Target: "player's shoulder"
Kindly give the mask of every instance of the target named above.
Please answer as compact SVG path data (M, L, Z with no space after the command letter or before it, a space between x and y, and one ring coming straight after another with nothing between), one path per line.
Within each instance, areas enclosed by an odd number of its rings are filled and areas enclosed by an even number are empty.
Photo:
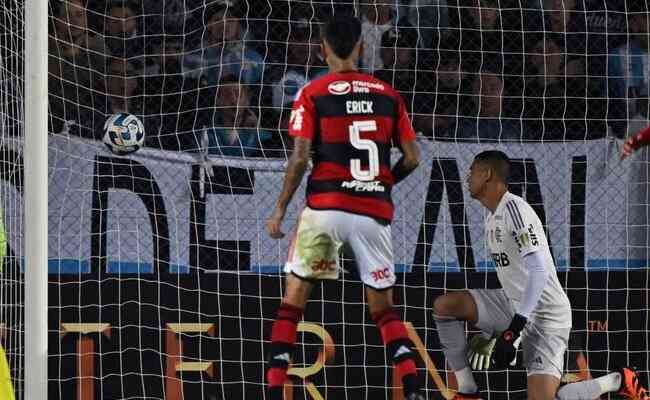
M526 200L519 196L506 191L503 201L502 200L504 214L512 223L516 229L520 229L524 227L531 217L536 217L534 210Z
M347 72L345 73L327 73L313 80L304 88L307 94L314 96L339 95L346 95L352 93L373 93L382 94L397 98L399 97L398 92L387 83L371 75L359 72Z
M380 79L372 75L360 73L359 76L368 83L368 87L371 92L378 93L391 96L397 99L401 99L401 95L391 85ZM362 85L357 84L358 87Z

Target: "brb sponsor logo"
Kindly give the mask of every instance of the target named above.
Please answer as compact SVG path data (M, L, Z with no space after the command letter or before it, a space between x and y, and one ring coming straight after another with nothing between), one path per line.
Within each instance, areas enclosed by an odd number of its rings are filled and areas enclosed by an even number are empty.
M510 262L506 253L492 253L491 256L497 268L502 267L506 267L510 265Z

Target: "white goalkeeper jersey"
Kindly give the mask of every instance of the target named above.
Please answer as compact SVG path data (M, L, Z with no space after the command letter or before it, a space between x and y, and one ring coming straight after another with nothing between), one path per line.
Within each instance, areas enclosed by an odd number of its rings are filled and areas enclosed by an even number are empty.
M531 315L531 319L535 324L548 328L564 328L571 327L571 311L569 299L561 286L557 277L555 266L541 221L530 205L519 196L506 191L494 213L490 213L486 220L486 237L492 258L496 266L497 275L506 295L512 301L515 311L517 310L528 281L528 272L523 260L524 255L534 252L539 252L546 268L550 270L549 277L538 304Z

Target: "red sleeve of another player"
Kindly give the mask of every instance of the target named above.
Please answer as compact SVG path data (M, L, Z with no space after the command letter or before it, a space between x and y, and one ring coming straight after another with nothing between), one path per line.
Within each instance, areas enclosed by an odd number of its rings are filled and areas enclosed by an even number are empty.
M634 135L631 144L634 149L637 149L643 146L647 146L650 142L650 125Z
M309 96L305 94L305 90L301 90L297 98L294 102L289 122L288 132L290 136L297 137L302 137L311 140L313 140L315 130L317 121L316 120L313 104Z
M398 93L397 95L398 103L398 107L397 136L399 143L410 141L416 140L416 135L409 117L407 113L406 107L402 98Z

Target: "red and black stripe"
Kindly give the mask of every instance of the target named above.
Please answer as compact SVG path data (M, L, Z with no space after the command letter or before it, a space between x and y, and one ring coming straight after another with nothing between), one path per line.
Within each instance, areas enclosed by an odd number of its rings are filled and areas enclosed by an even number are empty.
M336 209L372 217L389 224L394 212L391 194L394 181L390 168L390 150L396 134L395 130L399 109L398 99L389 94L373 92L367 93L350 93L346 95L331 95L325 87L311 94L318 119L316 136L314 140L313 169L307 187L307 203L310 208L319 209ZM376 180L383 190L368 191L344 184L354 181L350 171L351 159L360 159L362 168L369 168L368 152L354 147L350 141L350 127L355 121L374 120L378 126L375 132L360 132L360 138L373 140L379 151L380 170ZM348 114L346 101L371 101L373 114Z

